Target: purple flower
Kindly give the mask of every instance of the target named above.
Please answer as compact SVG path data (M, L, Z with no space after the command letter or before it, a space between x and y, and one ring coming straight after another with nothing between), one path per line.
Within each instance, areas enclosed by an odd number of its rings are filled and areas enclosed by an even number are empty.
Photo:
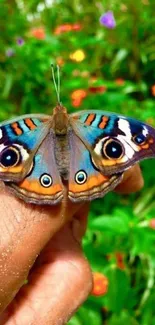
M110 29L112 29L116 27L116 24L114 16L112 11L109 11L105 13L100 17L100 23L106 27Z
M23 38L19 37L17 40L17 45L21 46L25 43L24 42Z
M5 53L7 57L12 57L15 53L14 49L10 48L8 49L7 49Z

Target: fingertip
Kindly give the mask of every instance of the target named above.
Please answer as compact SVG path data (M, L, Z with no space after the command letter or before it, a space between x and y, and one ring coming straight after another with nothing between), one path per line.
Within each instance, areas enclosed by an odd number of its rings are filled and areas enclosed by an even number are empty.
M129 169L124 173L122 182L116 187L115 191L119 193L126 194L133 193L139 191L143 188L144 184L144 181L141 170L139 165L136 165Z

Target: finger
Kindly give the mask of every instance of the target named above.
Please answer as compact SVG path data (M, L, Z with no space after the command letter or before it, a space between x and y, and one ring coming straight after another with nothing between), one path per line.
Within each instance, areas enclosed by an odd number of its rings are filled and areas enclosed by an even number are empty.
M144 182L140 167L138 166L140 165L136 165L126 171L124 174L122 182L115 188L115 191L119 192L117 193L127 194L141 190L144 185Z
M77 210L77 211L74 215L73 232L73 234L75 238L78 242L80 242L86 231L87 226L88 216L90 205L91 204L87 203Z
M80 204L73 204L65 199L62 203L55 206L39 206L27 204L16 198L8 192L5 186L1 184L0 193L0 212L1 216L0 221L0 283L0 311L2 312L14 297L24 282L35 260L40 252L50 239L72 216L79 208Z
M2 325L11 320L15 323L21 325L34 324L53 324L58 325L65 324L74 312L87 297L92 287L92 276L89 265L83 254L80 246L73 231L74 227L74 222L71 224L66 226L56 234L44 249L39 258L35 268L29 278L29 284L22 288L12 303L3 314L0 320ZM79 221L79 233L84 232L85 225ZM87 218L83 215L83 220Z

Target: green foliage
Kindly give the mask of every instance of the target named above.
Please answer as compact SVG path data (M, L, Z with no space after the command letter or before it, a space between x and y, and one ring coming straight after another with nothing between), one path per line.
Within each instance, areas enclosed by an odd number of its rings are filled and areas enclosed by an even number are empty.
M154 0L138 0L134 2L130 0L123 2L119 0L111 1L104 0L100 3L95 1L63 1L13 0L7 2L3 0L0 4L1 36L0 44L1 48L0 87L1 92L0 101L0 119L4 120L16 115L39 112L50 114L56 102L56 97L51 76L50 63L58 63L62 64L61 81L61 100L70 112L80 109L101 109L117 112L140 119L155 126L154 98L155 94L155 7ZM103 199L94 201L91 206L88 229L83 242L83 247L92 267L92 271L103 273L107 278L109 283L107 294L97 297L91 295L87 301L70 321L69 325L99 325L103 324L116 325L151 325L155 324L154 302L155 298L154 276L155 270L155 230L152 221L155 217L155 183L154 160L143 162L142 167L145 183L145 187L141 192L127 196L122 196L115 193L110 193ZM99 24L99 16L108 10L112 10L116 20L116 29L110 30ZM80 99L76 106L72 97L73 91L83 89L86 95L84 99ZM81 61L75 60L75 54L76 50L81 50L84 57ZM69 24L68 31L63 31L65 24ZM73 29L74 23L79 26L77 30ZM19 39L23 39L23 43L19 45Z

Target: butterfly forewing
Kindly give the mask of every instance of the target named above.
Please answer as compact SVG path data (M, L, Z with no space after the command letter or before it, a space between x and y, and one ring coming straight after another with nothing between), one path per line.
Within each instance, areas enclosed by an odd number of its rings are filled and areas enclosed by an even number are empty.
M0 177L2 180L11 181L17 182L23 179L27 174L31 168L34 156L40 145L48 133L49 131L49 120L48 116L36 115L29 116L24 116L17 119L10 120L9 122L5 122L0 125Z
M137 162L143 159L155 156L155 129L148 125L133 119L104 112L98 111L91 112L82 112L71 115L71 123L74 131L79 138L85 145L91 154L93 164L106 175L122 172L133 165Z

